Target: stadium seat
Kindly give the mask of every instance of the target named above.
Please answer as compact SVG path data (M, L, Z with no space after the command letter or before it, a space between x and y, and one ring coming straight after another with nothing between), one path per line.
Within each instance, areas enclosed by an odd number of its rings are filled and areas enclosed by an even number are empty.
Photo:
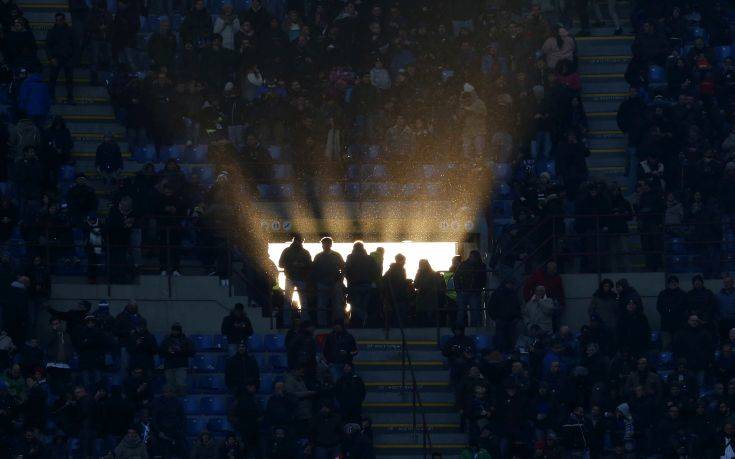
M691 29L691 34L694 39L698 38L707 39L707 33L705 29L701 27L695 27Z
M200 407L203 414L212 415L221 415L226 413L228 404L227 397L223 395L219 396L206 396L201 398L201 403Z
M658 365L659 369L673 369L674 365L674 358L672 352L660 352L658 355Z
M452 335L442 335L439 341L439 348L440 350L444 348L445 344L452 338Z
M210 418L207 424L207 428L212 432L219 433L229 432L234 430L233 427L227 419L226 417L213 417L215 418Z
M390 185L385 182L379 182L372 185L372 190L376 197L384 198L390 196Z
M733 57L733 50L731 46L719 46L715 48L716 59L718 63L722 63L725 59L729 57Z
M650 87L653 88L663 87L667 84L666 73L664 68L660 66L656 65L650 65L648 71L648 82Z
M268 152L271 158L276 161L281 160L282 156L282 150L280 146L278 145L270 145L268 148Z
M475 342L476 349L478 352L492 347L492 336L483 334L473 335L473 339Z
M283 184L277 186L277 194L279 199L290 200L294 198L294 188L292 184Z
M266 370L270 368L269 360L266 355L261 353L258 353L253 355L258 365L261 372Z
M180 145L174 145L163 149L161 156L161 161L165 162L171 159L177 161L181 161L183 157L184 153L183 147Z
M439 197L441 194L442 187L441 184L434 182L424 183L424 189L425 195L432 198Z
M154 145L147 145L142 147L136 148L132 153L132 159L139 163L157 162L157 156Z
M186 396L182 398L182 402L184 413L188 415L193 415L201 413L200 401L200 397L194 396Z
M270 185L266 184L257 184L256 187L258 191L259 197L262 199L269 199L271 196L271 189Z
M185 426L186 435L192 437L197 436L203 431L206 426L205 418L200 417L187 417L186 420L186 428Z
M360 180L360 166L356 164L348 164L346 167L345 173L345 177L349 180Z
M673 237L668 240L668 252L676 254L686 254L686 249L685 242L684 238L678 237Z
M273 178L276 180L288 180L291 176L291 166L287 164L275 164L273 167Z
M368 148L368 159L373 160L374 160L378 159L381 155L381 147L378 145L370 145Z
M205 165L197 166L192 168L191 172L198 174L202 183L210 185L214 183L215 175L213 166Z
M350 182L346 184L346 195L351 198L358 198L360 195L361 190L361 186L360 183L356 182Z
M223 350L227 350L228 346L228 340L226 336L224 335L213 335L213 348L216 349Z
M71 182L75 180L76 174L76 170L74 166L70 165L64 165L60 167L59 174L59 180L63 182Z
M192 341L196 350L201 351L208 350L213 348L213 342L212 335L202 335L196 334L198 335L190 335L190 338Z
M499 194L503 197L510 197L511 193L512 193L512 189L508 183L506 182L500 182L498 189Z
M288 370L287 360L284 354L274 354L269 356L268 361L270 367L273 371L278 372L282 372Z
M342 197L343 193L341 184L337 183L333 183L328 185L327 191L327 195L332 198L337 198Z
M224 374L218 373L220 374L204 375L199 375L196 380L195 388L200 390L211 391L221 391L226 389Z
M185 162L194 163L203 163L207 162L208 150L208 145L193 145L191 146L183 146L183 158Z
M260 376L260 380L259 393L264 394L268 394L272 393L274 384L283 380L282 376L270 373L262 373Z
M196 370L201 372L206 371L210 372L219 370L223 369L223 362L221 362L220 356L211 354L200 354L193 357L191 367Z
M422 167L423 175L425 179L430 179L434 178L438 176L438 172L436 166L432 164L423 164Z
M688 272L690 268L689 257L685 255L679 255L675 256L670 256L666 257L667 271L671 273L684 273Z
M247 342L249 351L254 353L257 352L261 352L265 351L265 348L263 335L253 334L248 338Z
M493 217L498 218L510 218L512 215L512 201L506 200L496 200L492 202Z
M512 168L510 164L506 163L495 163L494 170L495 180L502 181L506 181L510 179L512 175Z
M267 334L264 338L265 349L269 352L286 352L285 335L279 334Z

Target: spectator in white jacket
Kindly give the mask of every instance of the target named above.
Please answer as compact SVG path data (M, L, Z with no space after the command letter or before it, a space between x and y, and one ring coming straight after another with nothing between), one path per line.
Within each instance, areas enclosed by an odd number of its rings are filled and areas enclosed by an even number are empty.
M240 28L239 20L235 14L232 5L224 5L220 14L214 22L213 33L222 35L222 46L227 49L234 50L235 44L234 38L236 33Z
M534 325L539 326L544 333L553 333L553 316L557 309L554 300L547 296L545 286L539 285L535 287L534 294L522 308L522 312L524 323L526 329Z

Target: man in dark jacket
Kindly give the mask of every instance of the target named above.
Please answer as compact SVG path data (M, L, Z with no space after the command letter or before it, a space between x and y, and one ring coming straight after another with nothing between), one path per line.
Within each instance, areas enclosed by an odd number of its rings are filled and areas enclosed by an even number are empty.
M233 417L235 421L235 427L240 434L244 442L248 452L252 454L255 459L261 459L262 455L262 449L261 440L259 436L260 431L259 428L263 415L259 404L255 397L257 390L256 382L252 381L245 385L245 390L240 391L233 409Z
M644 101L640 96L637 88L631 87L628 98L621 103L618 109L617 116L617 124L621 131L627 135L627 140L628 148L633 148L632 152L629 156L630 167L635 170L636 162L635 148L641 143L645 129L645 118L647 108Z
M298 290L303 319L308 319L308 301L307 284L309 277L312 261L311 256L307 250L303 248L303 238L300 234L295 234L289 247L284 250L281 255L278 264L280 268L284 269L286 279L282 322L284 327L291 325L292 309L292 301L294 290Z
M317 290L317 324L324 327L327 323L328 312L331 308L332 318L344 317L344 299L342 279L343 279L344 261L339 253L332 250L333 241L330 237L326 237L321 240L323 251L316 255L314 259L312 274L316 284Z
M153 406L153 424L156 430L159 434L156 442L160 449L159 453L164 457L179 456L184 456L186 453L186 446L184 434L185 430L185 416L182 402L176 396L174 387L166 385L163 390L163 395L156 399Z
M701 321L709 328L714 327L714 320L716 319L717 305L716 299L714 293L704 286L704 281L702 275L695 275L692 279L692 289L686 293L686 299L687 305L691 314L696 314Z
M395 256L395 262L391 263L382 280L382 294L384 301L384 311L383 309L384 322L386 327L396 323L399 317L405 325L410 299L410 292L405 267L406 257L400 253Z
M342 420L338 414L334 412L331 401L324 401L321 406L320 410L312 420L311 432L314 439L315 457L335 457L339 455L339 447L342 431Z
M127 369L142 368L148 375L152 374L154 367L154 357L158 350L158 346L155 336L148 331L146 319L141 319L135 323L135 328L123 341L122 337L120 342L125 344L128 355Z
M481 258L479 251L473 250L470 253L468 258L460 264L454 276L455 288L457 292L457 323L467 323L466 318L469 311L469 324L472 326L479 326L481 321L482 313L481 309L482 303L482 292L486 283L486 268Z
M447 358L450 370L450 383L454 386L458 383L468 369L476 354L476 346L473 339L465 335L464 325L458 324L453 327L454 335L445 343L442 349L443 356Z
M77 303L75 308L64 311L60 311L50 306L47 309L53 318L57 318L66 323L66 329L74 341L76 339L79 330L84 326L84 318L88 315L91 308L91 303L86 300L82 300Z
M89 185L85 174L79 174L75 180L75 184L68 190L68 198L69 214L72 224L76 226L82 225L89 214L97 211L98 202L95 189Z
M103 68L108 68L112 61L111 50L111 42L113 26L113 16L107 9L106 1L102 0L95 0L93 4L85 25L86 25L89 39L90 80L90 84L94 86L99 84L98 75L99 70Z
M517 323L521 316L521 307L519 298L519 294L515 287L515 281L511 278L507 278L492 294L490 298L489 313L491 319L495 321L496 333L496 348L502 352L510 352L513 348L516 342L517 337L516 335Z
M333 381L337 381L342 374L343 366L346 363L351 363L354 356L358 354L356 343L354 337L344 329L344 320L338 319L334 321L333 330L326 338L324 344L324 356L326 360L330 365Z
M154 64L159 67L164 66L171 69L173 65L177 47L177 40L176 36L171 30L171 25L169 19L162 19L159 24L159 29L150 37L147 48L149 57L152 59Z
M260 373L258 364L254 357L249 354L246 342L243 341L238 344L237 352L232 356L227 359L225 369L225 382L227 387L231 393L236 394L245 389L246 384L254 384L258 388L260 384Z
M2 325L12 339L14 343L20 344L25 342L27 335L27 329L29 321L29 298L28 287L30 284L30 279L26 276L22 275L12 282L6 296L2 309Z
M380 271L374 259L367 253L362 242L356 242L353 246L353 250L351 254L347 256L344 273L347 281L348 295L351 306L351 324L363 327L368 319L368 308L373 290L376 286L374 280L380 276Z
M137 303L134 299L130 299L124 308L115 318L113 326L113 331L115 335L121 343L126 343L133 332L137 329L139 325L145 321L138 311L138 307Z
M575 200L580 186L588 178L588 172L586 160L590 155L590 151L584 143L580 142L574 129L570 129L566 135L566 139L557 145L556 150L557 172L563 179L566 189L567 195L570 200Z
M295 337L288 342L287 349L288 365L290 369L303 367L309 377L315 372L317 345L314 335L315 326L309 321L303 321L300 325Z
M71 372L69 363L73 353L73 347L70 334L66 332L60 318L52 317L49 321L50 325L50 330L43 343L43 347L46 352L46 373L51 393L58 396L64 393L68 388L67 386L70 380Z
M95 315L88 314L85 318L85 326L80 329L77 341L77 347L79 354L79 367L81 371L82 379L86 387L92 387L102 379L102 373L106 367L106 353L112 348L112 337L108 335L97 327Z
M55 24L48 32L46 38L46 49L49 61L50 69L49 79L50 91L52 100L54 99L56 84L60 71L63 69L65 75L67 95L67 102L74 105L73 88L73 65L76 52L77 44L73 33L71 27L67 24L65 14L60 12L55 14Z
M363 380L354 371L352 363L347 362L342 365L342 375L336 382L335 391L336 399L339 405L341 417L346 422L359 422L362 417L362 404L366 395L366 390Z
M253 335L253 329L251 321L247 316L244 310L244 305L241 303L236 303L230 314L223 318L221 326L221 334L227 337L228 341L228 349L229 355L235 354L240 343L247 341L248 338Z
M139 407L146 406L152 401L153 395L153 389L150 377L146 375L144 369L139 367L131 367L132 369L130 376L126 378L123 384L126 395L129 400Z
M279 381L274 384L273 393L268 400L265 412L265 426L270 430L277 428L289 428L294 419L294 414L296 406L295 400L285 392L285 385L283 381Z
M205 44L206 40L212 33L213 28L211 16L206 8L204 0L198 0L194 2L193 9L188 12L180 28L180 35L183 43L190 43L197 47L201 47Z
M699 387L704 387L706 372L713 363L715 346L713 338L709 330L703 326L700 318L695 314L689 315L686 327L678 331L674 337L672 349L676 359L685 359L687 363L687 368L696 374Z
M669 276L667 280L667 288L661 291L658 296L656 308L660 315L662 346L664 350L668 350L672 342L674 335L686 325L688 310L686 294L679 286L679 279L675 276Z
M183 334L181 325L178 323L174 323L171 328L171 333L164 339L160 345L159 351L164 361L164 370L167 384L173 388L178 394L183 395L186 393L187 381L187 371L189 363L189 358L195 354L195 350L192 342Z
M117 177L118 172L122 170L123 164L122 154L119 145L115 142L110 134L103 135L103 142L97 147L95 157L95 167L101 176L110 183L114 183L114 181Z

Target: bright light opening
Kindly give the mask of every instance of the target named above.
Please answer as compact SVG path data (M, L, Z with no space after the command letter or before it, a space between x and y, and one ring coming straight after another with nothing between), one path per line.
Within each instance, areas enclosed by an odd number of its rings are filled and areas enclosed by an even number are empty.
M457 254L455 242L420 242L404 241L402 242L364 242L365 249L370 253L374 251L379 247L383 247L385 251L384 256L383 272L387 271L395 256L400 253L406 257L406 273L408 278L413 279L418 269L419 260L427 259L434 271L445 271L449 269L453 257ZM276 266L284 249L289 246L290 242L282 243L269 243L268 249L269 257ZM332 249L341 254L344 259L352 252L353 242L334 242ZM322 250L321 244L317 242L304 243L304 248L311 254L312 258ZM285 289L285 275L281 272L279 276L279 285Z
M301 306L300 295L297 288L294 288L291 300L292 307L300 311L301 310ZM280 287L284 288L285 284Z

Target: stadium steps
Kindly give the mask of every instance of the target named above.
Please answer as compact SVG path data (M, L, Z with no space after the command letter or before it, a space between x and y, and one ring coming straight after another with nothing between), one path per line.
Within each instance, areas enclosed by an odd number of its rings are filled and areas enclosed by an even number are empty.
M373 419L375 452L379 458L396 458L423 457L423 435L421 431L422 418L420 408L416 412L417 431L413 431L412 394L410 386L411 374L407 369L403 375L401 369L401 341L395 329L388 338L382 330L353 330L358 342L359 353L355 361L357 371L365 382L368 394L364 406L364 412ZM413 364L428 429L431 433L432 450L442 452L444 458L455 458L466 445L467 435L459 429L459 417L454 406L454 394L448 386L449 374L436 341L436 331L431 329L406 329L408 348ZM402 386L402 376L405 376L407 388Z
M634 37L625 35L620 36L606 35L606 29L593 30L593 37L577 37L579 61L579 68L582 80L582 99L587 113L590 132L587 138L591 153L587 161L592 178L625 183L627 162L625 137L619 130L616 119L618 106L625 99L628 88L623 76L631 55L630 48Z
M56 99L51 109L51 115L59 115L64 118L75 142L72 156L75 160L76 172L94 175L94 153L104 133L110 133L119 141L124 139L125 128L117 122L107 89L103 86L90 86L89 81L89 73L87 69L75 68L74 73L75 86L74 91L76 105L72 106L62 103L66 100L65 75L61 72L55 90ZM64 0L20 0L18 4L31 26L39 48L38 55L42 62L46 62L45 43L46 34L53 25L55 12L68 12L68 2ZM126 161L131 157L127 152L127 146L123 142L120 147L125 152L123 155L126 173L140 168L138 164ZM97 181L93 181L98 194L104 194L104 189L99 187ZM67 22L72 23L71 15L67 13ZM43 71L48 79L48 66Z

